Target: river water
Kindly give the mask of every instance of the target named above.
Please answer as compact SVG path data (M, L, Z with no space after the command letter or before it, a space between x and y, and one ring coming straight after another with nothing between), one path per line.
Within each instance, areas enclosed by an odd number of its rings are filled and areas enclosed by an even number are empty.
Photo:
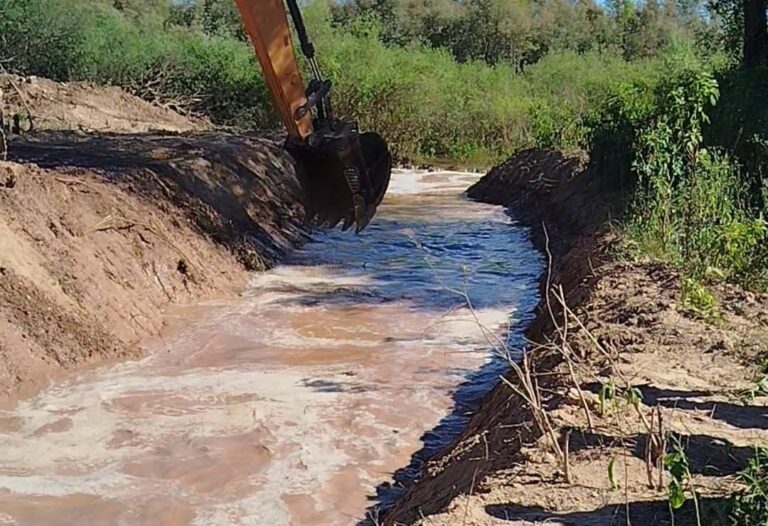
M417 450L423 456L438 449L460 430L462 415L490 386L504 366L490 349L518 333L534 304L541 261L524 231L498 207L469 202L462 193L478 176L459 173L397 171L376 219L361 236L338 232L323 233L278 268L255 276L242 296L173 310L166 334L144 344L150 350L146 359L103 368L69 378L0 414L0 525L40 526L161 525L351 525L364 518L378 491L391 483L393 472L408 465Z

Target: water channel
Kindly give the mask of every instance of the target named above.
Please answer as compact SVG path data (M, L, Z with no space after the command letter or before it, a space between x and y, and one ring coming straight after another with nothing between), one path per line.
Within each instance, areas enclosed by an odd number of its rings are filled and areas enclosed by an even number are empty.
M338 232L322 233L277 268L255 276L242 296L173 309L166 334L145 343L147 358L75 375L0 413L0 525L38 526L75 525L200 525L350 525L360 521L394 471L410 464L415 451L424 456L444 445L461 429L462 415L489 388L504 366L493 354L489 340L515 338L535 303L541 259L522 229L501 208L472 202L461 194L478 176L471 173L397 171L391 189L375 220L361 236Z

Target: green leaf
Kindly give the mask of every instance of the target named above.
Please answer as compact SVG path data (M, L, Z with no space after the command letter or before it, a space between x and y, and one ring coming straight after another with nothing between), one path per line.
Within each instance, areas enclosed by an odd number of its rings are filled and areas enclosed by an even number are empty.
M615 481L614 472L616 458L615 456L610 459L608 466L608 476L610 484L610 489L614 490L618 487Z
M670 506L674 510L680 509L684 505L686 498L683 490L681 486L677 483L673 481L669 484L668 489L669 496L668 498Z

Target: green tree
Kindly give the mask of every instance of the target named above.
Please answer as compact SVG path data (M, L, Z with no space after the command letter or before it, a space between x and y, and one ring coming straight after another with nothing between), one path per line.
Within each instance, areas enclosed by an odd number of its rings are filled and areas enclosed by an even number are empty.
M656 55L661 51L665 49L677 38L682 38L685 32L685 28L676 4L672 2L661 2L657 0L647 0L642 4L636 7L633 14L628 20L623 28L622 48L627 59L647 58Z
M616 44L615 31L607 12L591 0L579 0L574 3L567 0L546 0L535 5L533 13L534 25L531 35L534 42L534 50L530 57L530 62L536 62L548 53L558 51L573 51L580 53L605 50Z

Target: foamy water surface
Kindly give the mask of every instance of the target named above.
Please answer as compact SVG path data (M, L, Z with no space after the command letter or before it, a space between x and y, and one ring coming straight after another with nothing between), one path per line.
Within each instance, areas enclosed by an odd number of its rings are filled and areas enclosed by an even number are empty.
M460 427L462 417L450 411L467 406L488 388L501 369L490 353L489 339L506 339L533 306L540 260L524 232L498 207L472 203L460 195L478 176L463 173L396 171L387 197L374 221L361 236L338 232L323 233L279 267L258 275L240 297L175 310L171 331L147 343L150 355L141 361L107 367L65 380L0 414L0 525L349 525L363 519L378 486L391 480L392 472L409 464L412 454L426 445L427 452L443 445Z

